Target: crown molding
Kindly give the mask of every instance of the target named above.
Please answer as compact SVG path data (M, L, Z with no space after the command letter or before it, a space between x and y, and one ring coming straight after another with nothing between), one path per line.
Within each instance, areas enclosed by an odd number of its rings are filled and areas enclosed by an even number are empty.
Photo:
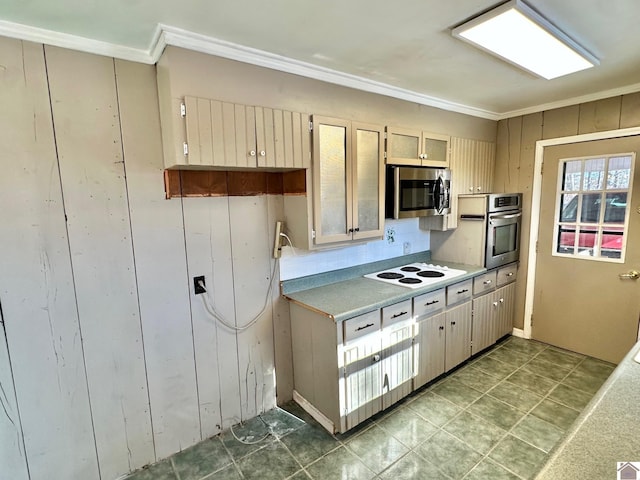
M112 57L142 63L150 64L155 63L148 51L100 41L78 36L66 34L44 29L0 20L0 35L12 38L65 48L99 55Z
M237 44L199 34L168 25L158 24L147 49L138 49L11 22L0 20L0 36L39 43L146 64L155 64L160 58L166 46L174 46L204 53L343 86L454 112L496 121L601 99L640 91L640 83L624 87L507 112L495 112L438 98L368 79Z
M640 83L609 90L597 92L597 93L574 97L531 107L507 112L497 115L497 120L502 120L519 116L575 105L628 94L635 93L640 91Z
M499 115L497 113L433 97L372 80L319 66L260 50L217 39L166 25L160 25L162 32L162 39L166 45L170 45L276 70L364 91L374 93L455 112L492 120L497 120Z

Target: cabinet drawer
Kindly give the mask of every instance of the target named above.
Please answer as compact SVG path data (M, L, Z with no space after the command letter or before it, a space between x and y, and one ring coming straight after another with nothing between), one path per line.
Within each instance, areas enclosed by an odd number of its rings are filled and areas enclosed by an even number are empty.
M471 298L472 294L472 279L471 279L448 286L447 289L447 306L451 305L456 304L467 299Z
M497 274L497 286L501 286L507 284L516 280L517 276L517 264L515 263L498 269Z
M473 294L476 295L482 294L482 293L494 290L496 286L496 272L495 270L487 272L479 276L473 278Z
M382 308L382 326L385 327L404 320L410 319L412 315L412 306L411 299L388 306Z
M380 310L376 310L347 320L343 322L344 343L352 340L380 330Z
M414 317L422 317L438 311L444 308L446 299L445 296L445 289L441 289L436 291L427 293L413 298Z

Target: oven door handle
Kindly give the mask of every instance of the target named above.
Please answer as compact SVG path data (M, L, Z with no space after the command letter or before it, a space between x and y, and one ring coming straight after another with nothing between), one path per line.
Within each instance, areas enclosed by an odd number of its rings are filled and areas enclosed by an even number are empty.
M501 215L503 214L494 214L489 216L490 220L497 219L501 220L504 219L508 219L517 218L522 216L521 212L517 213L511 214Z

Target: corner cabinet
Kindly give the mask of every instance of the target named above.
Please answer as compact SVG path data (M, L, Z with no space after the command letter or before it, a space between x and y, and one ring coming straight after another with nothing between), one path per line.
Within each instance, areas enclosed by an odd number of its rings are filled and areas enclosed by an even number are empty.
M416 166L449 167L450 161L450 136L446 135L431 133L418 130L389 127L387 129L387 156L386 163L392 165L409 165Z
M312 238L315 245L334 244L369 239L382 238L384 227L384 131L382 126L364 124L333 118L314 116L312 125L313 151L312 159L313 203L313 231Z
M308 168L310 164L310 155L309 114L262 107L238 104L189 96L185 96L181 104L179 112L164 112L161 118L163 130L168 123L172 123L174 128L166 130L179 133L181 138L171 138L163 137L166 168L186 168L251 169L255 168L274 169L295 169Z

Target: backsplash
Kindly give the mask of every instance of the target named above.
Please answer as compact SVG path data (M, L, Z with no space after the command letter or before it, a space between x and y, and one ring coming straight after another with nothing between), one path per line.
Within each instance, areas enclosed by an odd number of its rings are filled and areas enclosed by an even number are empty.
M386 219L385 234L384 239L366 243L316 251L309 251L283 246L280 264L280 280L286 280L359 265L400 256L409 253L413 253L430 250L430 232L419 228L418 218L396 220Z

